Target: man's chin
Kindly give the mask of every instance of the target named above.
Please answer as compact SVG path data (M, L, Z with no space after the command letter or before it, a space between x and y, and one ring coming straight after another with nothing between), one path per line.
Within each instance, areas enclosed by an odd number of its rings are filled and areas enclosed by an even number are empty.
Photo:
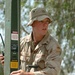
M45 32L41 34L43 35L44 36L45 36L47 32Z

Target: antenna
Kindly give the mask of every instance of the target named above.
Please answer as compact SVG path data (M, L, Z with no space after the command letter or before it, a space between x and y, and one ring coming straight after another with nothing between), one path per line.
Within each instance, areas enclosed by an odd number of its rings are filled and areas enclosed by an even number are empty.
M3 40L3 38L0 32L0 35L2 42L4 48L5 48L5 44Z
M3 40L3 38L0 32L0 35L2 42L4 48L5 48L5 44ZM1 51L1 52L4 57L4 51Z

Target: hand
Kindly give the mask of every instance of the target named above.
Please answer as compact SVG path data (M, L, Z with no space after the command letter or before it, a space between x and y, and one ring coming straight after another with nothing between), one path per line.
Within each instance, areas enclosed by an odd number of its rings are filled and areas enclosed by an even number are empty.
M26 72L22 70L20 70L16 71L11 72L11 74L9 75L34 75L34 74L30 72Z
M3 66L4 64L4 57L1 53L0 55L0 62Z

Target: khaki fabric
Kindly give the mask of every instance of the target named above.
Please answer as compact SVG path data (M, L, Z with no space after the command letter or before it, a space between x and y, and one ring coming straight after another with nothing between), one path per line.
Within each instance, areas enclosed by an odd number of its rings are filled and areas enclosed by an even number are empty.
M60 73L61 58L61 49L58 43L49 33L49 31L44 38L35 46L31 36L33 34L28 35L21 39L21 58L20 56L21 62L21 69L25 70L26 71L27 71L27 67L25 66L30 65L38 65L38 67L36 71L33 67L32 69L31 67L30 72L34 72L35 75L58 75L59 71Z
M30 26L28 25L32 25L32 23L36 20L41 21L46 18L49 18L51 24L52 21L49 14L48 13L45 9L46 8L42 8L38 7L39 8L34 8L30 11L29 16L29 21L27 25Z

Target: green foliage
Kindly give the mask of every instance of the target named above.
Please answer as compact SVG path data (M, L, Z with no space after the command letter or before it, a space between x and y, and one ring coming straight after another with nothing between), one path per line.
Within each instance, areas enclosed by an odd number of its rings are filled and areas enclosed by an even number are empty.
M21 0L21 7L23 7L27 1L28 0Z

